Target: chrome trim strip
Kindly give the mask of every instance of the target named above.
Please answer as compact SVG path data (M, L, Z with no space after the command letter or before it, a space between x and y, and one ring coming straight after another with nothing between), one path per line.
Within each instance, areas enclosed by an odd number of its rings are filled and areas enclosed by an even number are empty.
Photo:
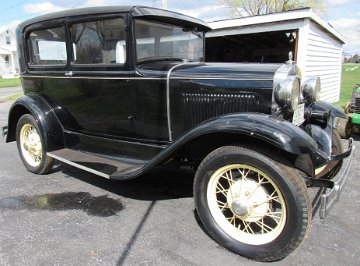
M53 158L59 161L61 161L65 163L75 167L86 171L97 175L105 178L110 179L110 175L103 173L93 169L76 163L68 160L64 158L58 156L51 153L47 153L48 156Z
M168 80L168 78L162 77L164 78L158 77L104 77L82 76L70 76L72 77L66 76L40 76L22 75L22 77L27 78L44 78L71 79L98 79L102 80L106 79L123 80ZM190 80L188 79L195 80L235 80L239 81L246 80L251 80L274 81L271 79L263 78L240 78L218 77L192 77L188 76L190 77L170 77L171 80Z
M183 62L185 63L181 63L174 66L168 71L166 85L166 89L167 107L167 119L168 125L169 141L172 141L171 121L170 114L170 77L171 73L175 68L179 67L188 63L189 62Z
M45 76L47 75L42 76L36 75L37 76L27 75L23 75L20 77L27 78L44 78L63 79L93 79L106 80L110 79L117 80L135 80L139 79L144 80L166 80L167 78L165 77L161 78L155 77L104 77L84 76Z
M251 80L256 81L260 80L265 81L273 81L272 79L264 78L231 78L223 76L217 77L194 77L188 76L190 77L173 77L170 79L179 80L190 80L188 79L195 80L240 80L238 81L245 80Z

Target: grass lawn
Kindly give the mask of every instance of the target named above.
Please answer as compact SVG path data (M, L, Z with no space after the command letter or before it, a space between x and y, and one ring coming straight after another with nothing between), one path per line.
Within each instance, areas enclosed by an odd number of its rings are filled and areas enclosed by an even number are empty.
M14 78L10 79L0 79L0 88L7 87L12 87L21 86L21 83L19 78Z
M336 106L340 107L344 106L347 102L351 100L352 92L354 85L360 83L360 64L343 64L342 69L342 79L341 86L340 99L338 103L336 103Z

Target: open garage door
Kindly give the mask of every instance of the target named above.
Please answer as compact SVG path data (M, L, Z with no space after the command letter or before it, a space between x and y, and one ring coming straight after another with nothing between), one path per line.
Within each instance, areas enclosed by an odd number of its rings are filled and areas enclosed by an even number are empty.
M206 38L205 58L207 62L248 62L271 63L282 63L289 60L289 52L293 52L293 60L296 61L297 49L297 37L298 33L297 30L289 30L285 31L278 31L257 33L236 35L231 35Z

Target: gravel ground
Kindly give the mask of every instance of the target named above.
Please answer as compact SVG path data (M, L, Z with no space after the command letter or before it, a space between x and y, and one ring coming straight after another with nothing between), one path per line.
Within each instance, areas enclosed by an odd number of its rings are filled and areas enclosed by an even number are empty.
M25 170L18 156L15 143L7 143L0 137L0 265L194 265L262 265L232 253L221 247L206 235L197 221L192 196L192 185L193 173L187 170L154 172L133 181L119 182L104 179L66 165L56 165L52 173L44 176L34 175ZM359 178L360 138L355 136L356 151L349 178L339 202L324 222L315 216L309 235L300 247L284 260L270 264L278 265L359 265L360 245ZM0 102L0 125L6 125L7 114L11 101Z

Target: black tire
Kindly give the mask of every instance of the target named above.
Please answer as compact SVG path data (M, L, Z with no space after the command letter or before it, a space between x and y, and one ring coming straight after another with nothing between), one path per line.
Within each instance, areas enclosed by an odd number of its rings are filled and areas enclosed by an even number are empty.
M21 159L23 163L27 170L33 173L40 174L45 174L49 172L53 166L54 162L53 158L46 155L46 149L44 143L44 139L35 120L33 116L29 114L24 114L26 115L21 116L17 124L16 131L16 138L18 151ZM32 142L38 144L33 146L37 148L32 149L27 146L29 146L24 139L26 134L26 130L33 132L31 133L33 141ZM34 150L31 152L28 150ZM20 135L23 134L23 137Z
M194 181L194 199L198 215L209 235L222 246L240 255L259 261L276 261L282 259L298 247L306 235L311 223L312 215L312 208L305 182L296 169L292 167L278 154L268 151L264 152L237 146L224 146L213 151L203 160L198 169ZM266 196L266 207L263 208L262 197ZM256 188L250 192L245 190L252 187ZM263 215L260 223L257 219ZM252 183L259 182L256 187ZM258 202L253 202L255 197ZM250 170L245 176L246 170ZM226 200L226 204L221 203Z
M352 133L352 126L351 117L347 118L349 119L343 119L339 118L336 123L335 128L336 131L342 139L347 139L351 137Z

